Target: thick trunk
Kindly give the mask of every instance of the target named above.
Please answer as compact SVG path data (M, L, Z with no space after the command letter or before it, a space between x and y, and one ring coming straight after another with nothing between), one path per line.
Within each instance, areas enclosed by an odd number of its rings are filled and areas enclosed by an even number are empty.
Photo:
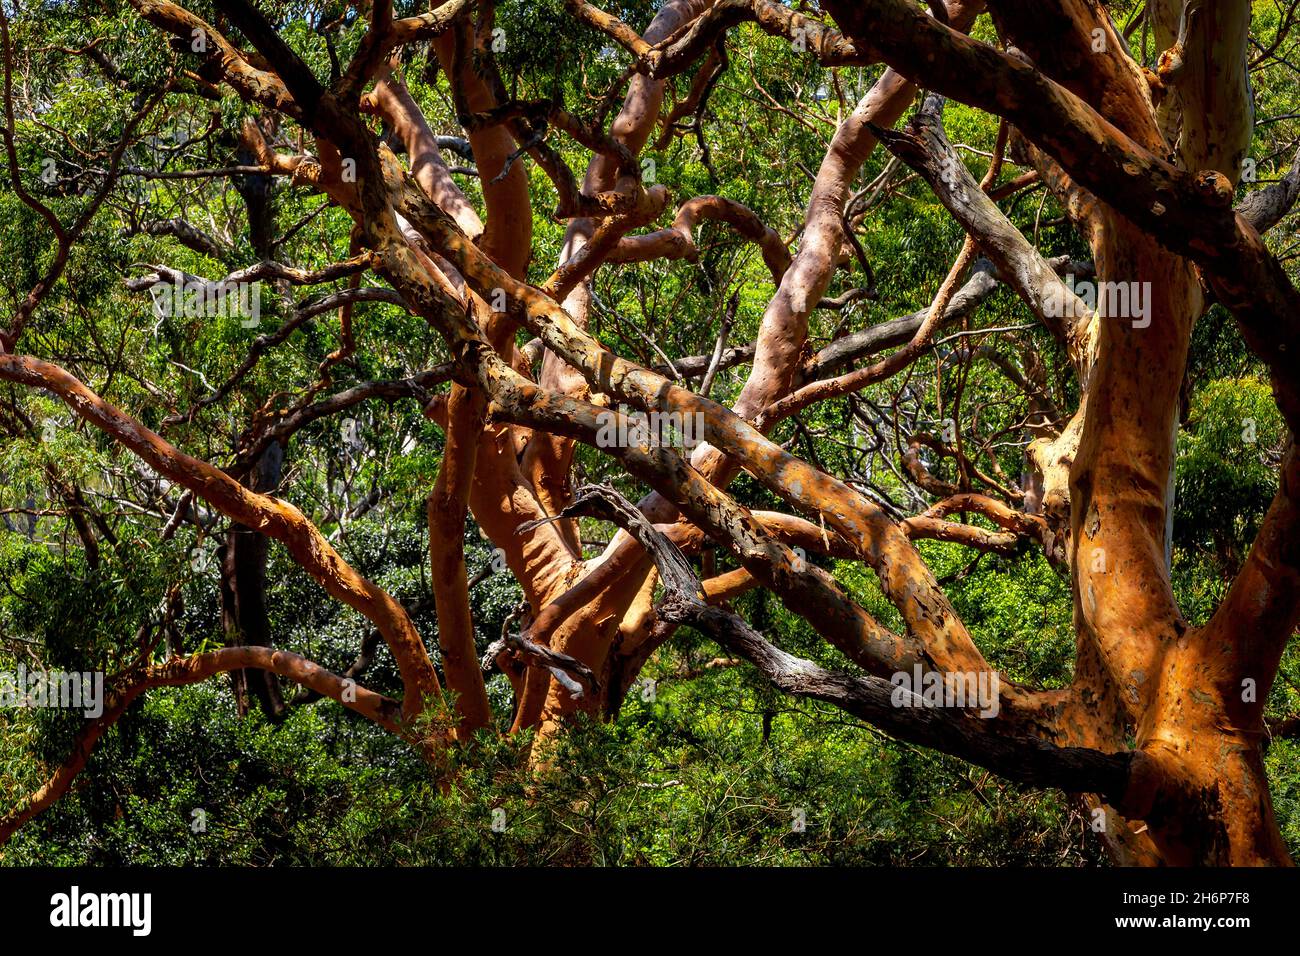
M476 649L463 542L470 489L476 462L476 451L486 402L480 391L453 385L448 411L448 425L442 465L427 503L431 576L438 619L438 636L446 687L456 695L457 733L462 739L491 724L491 713Z
M1104 207L1086 206L1099 283L1116 282L1144 300L1144 309L1114 310L1115 300L1099 295L1096 349L1081 372L1087 399L1063 439L1083 420L1070 462L1068 499L1057 489L1053 510L1068 510L1078 638L1076 683L1093 691L1063 725L1062 742L1091 746L1122 747L1127 729L1134 728L1143 760L1123 810L1146 826L1126 827L1107 845L1121 862L1210 863L1279 863L1289 861L1274 822L1260 759L1258 722L1231 718L1240 690L1213 673L1222 655L1188 629L1174 600L1169 578L1173 461L1179 398L1192 326L1205 307L1198 277L1190 264L1161 248L1150 236ZM1148 91L1100 6L1079 0L1046 4L1003 2L995 7L999 24L1044 71L1093 105L1136 142L1158 153L1170 150L1164 135L1177 134L1179 162L1188 170L1216 169L1235 182L1249 137L1244 55L1250 5L1189 3L1179 39L1178 70L1165 76L1167 89L1159 111L1150 104ZM1154 5L1158 38L1167 36L1170 5ZM1090 41L1098 28L1107 36L1107 53L1099 57ZM1133 845L1138 832L1151 840L1155 855ZM1074 61L1092 63L1093 70L1073 70Z

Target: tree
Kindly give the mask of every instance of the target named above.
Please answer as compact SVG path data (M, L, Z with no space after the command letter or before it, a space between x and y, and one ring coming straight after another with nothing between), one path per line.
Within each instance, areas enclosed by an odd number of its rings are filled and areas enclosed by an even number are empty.
M614 717L645 664L683 625L701 630L791 695L825 701L901 740L944 751L1021 783L1075 793L1116 861L1183 865L1289 863L1264 774L1265 707L1300 614L1300 468L1292 441L1300 419L1300 378L1288 352L1300 341L1300 293L1263 239L1300 193L1300 164L1232 207L1238 186L1257 182L1250 74L1279 52L1294 13L1253 26L1250 3L1150 0L1121 28L1096 0L825 3L802 11L767 0L673 0L611 12L583 1L534 7L451 0L422 13L379 1L308 18L288 4L132 2L105 12L124 34L86 37L33 11L14 23L37 48L13 44L3 10L8 184L47 247L1 338L0 380L50 394L144 469L100 484L143 483L154 539L225 534L218 563L225 646L188 652L173 638L177 591L168 588L111 680L104 714L84 724L48 780L0 821L3 839L66 793L100 736L147 690L234 672L242 706L284 714L280 677L339 702L409 742L443 775L445 751L495 729L484 669L504 672L514 693L509 733L536 730L531 759L541 767L575 714ZM1227 589L1204 623L1190 624L1173 589L1175 462L1194 332L1226 310L1269 378L1280 423L1273 500L1241 549L1219 548ZM313 422L410 397L445 434L425 509L438 667L408 607L345 560L334 533L277 494ZM149 264L123 286L170 318L232 312L258 323L264 282L279 329L256 337L225 381L213 387L183 335L166 360L201 380L206 393L185 402L116 355L103 379L134 378L135 416L41 353L48 331L36 319L105 210L186 258ZM739 35L777 46L819 83L810 99L762 86L762 66L744 69L767 125L833 126L791 245L762 213L721 190L670 199L653 154L694 137L702 181L721 186L708 140L713 98L742 67L728 53ZM1048 689L1013 682L993 667L917 545L925 540L1002 556L1037 548L1070 582L1077 643L1071 683ZM849 331L847 319L894 281L860 237L882 193L896 194L906 166L965 233L948 273L919 312ZM278 542L327 593L370 621L378 637L343 675L274 644L267 599L268 538ZM702 300L718 324L712 348L675 356L671 330L613 349L599 322L623 320L598 294L601 274L686 260L702 278L671 293ZM464 538L470 516L521 587L524 603L480 662ZM843 656L834 669L779 649L731 605L752 588L769 592ZM40 88L15 89L20 54L107 90L88 143L76 144L74 115L53 116ZM1004 207L1034 187L1059 205L1092 264L1044 254ZM46 477L88 560L117 535L53 456ZM377 302L429 328L440 343L414 375L356 377L413 330L364 307ZM270 360L297 376L248 401L227 449L205 428ZM997 127L979 181L945 130L947 99L969 106L959 121ZM289 364L277 352L315 318L337 312L334 346L319 362ZM1038 327L977 328L971 315L1003 286ZM400 673L400 701L359 685L381 639ZM319 217L348 236L305 262L281 261ZM869 568L882 602L861 601L828 571L832 559ZM768 282L752 345L729 344L743 301ZM323 196L322 204L286 226L275 208L289 186ZM821 111L878 63L889 67L841 114ZM370 461L371 491L326 517L340 527L384 496ZM40 430L18 391L6 411L11 435ZM733 402L710 398L722 371L750 366ZM39 144L74 154L35 188ZM586 557L583 528L617 528L601 554ZM363 474L334 459L321 466L327 485ZM206 109L205 147L176 135ZM622 487L573 480L592 460ZM240 205L246 240L210 214ZM829 446L841 411L860 440ZM893 157L873 180L860 175L881 147ZM356 418L345 419L342 447L362 448ZM435 110L460 126L456 137L434 134ZM719 261L718 242L763 262ZM218 155L212 168L184 168L204 148ZM229 271L217 280L188 271L215 262ZM329 287L299 302L294 289ZM1146 68L1148 31L1159 59Z

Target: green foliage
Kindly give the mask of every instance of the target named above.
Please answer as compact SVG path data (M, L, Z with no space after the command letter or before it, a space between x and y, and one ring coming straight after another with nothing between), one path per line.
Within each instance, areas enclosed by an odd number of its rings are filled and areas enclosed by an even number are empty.
M1187 428L1180 436L1177 466L1175 541L1178 545L1212 554L1227 562L1237 562L1256 535L1259 522L1277 489L1277 469L1286 432L1267 383L1253 378L1211 380L1195 397ZM1236 571L1231 563L1224 570Z
M805 712L778 702L737 668L698 685L662 680L654 703L634 697L615 725L582 722L561 738L540 776L526 771L527 737L481 737L456 754L454 786L443 791L408 749L328 704L298 710L280 726L236 718L229 694L213 685L158 691L100 747L85 774L86 784L16 836L6 851L5 864L474 865L1090 865L1097 852L1082 839L1082 824L1057 796L1022 791L957 761L879 738L827 712ZM763 739L764 714L770 714L770 735Z

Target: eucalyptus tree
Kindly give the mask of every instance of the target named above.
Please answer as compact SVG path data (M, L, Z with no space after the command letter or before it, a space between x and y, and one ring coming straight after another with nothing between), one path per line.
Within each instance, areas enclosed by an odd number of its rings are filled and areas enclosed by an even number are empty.
M190 653L167 643L165 596L136 656L111 677L104 715L88 722L46 784L0 821L5 837L66 793L100 735L147 690L237 672L244 703L283 713L282 678L358 712L423 751L441 774L440 752L478 733L536 731L536 762L575 712L614 716L645 664L685 624L704 631L788 693L828 702L902 740L942 750L1016 781L1076 794L1115 860L1152 864L1288 863L1262 762L1265 704L1300 615L1300 469L1291 439L1300 421L1300 293L1262 236L1288 213L1300 188L1300 166L1260 188L1255 123L1251 76L1280 62L1295 6L1253 16L1251 3L1153 0L1134 9L1087 0L872 0L789 6L767 0L672 0L611 10L580 1L537 6L451 0L421 11L381 0L308 10L271 2L137 0L99 12L123 32L53 40L35 7L6 27L47 41L38 54L4 37L8 186L53 241L1 337L0 379L56 399L140 463L159 539L186 528L225 529L219 562L227 646ZM1191 338L1217 302L1268 371L1284 434L1275 495L1212 615L1194 627L1179 607L1171 580L1175 462ZM141 381L134 415L53 358L38 316L104 210L191 258L143 264L121 287L165 319L217 314L260 325L263 291L278 328L256 337L225 380L193 398ZM437 661L408 608L347 562L330 530L369 499L314 517L278 492L301 429L381 400L414 399L445 436L439 461L423 480ZM997 672L917 546L927 539L1000 555L1038 549L1070 582L1078 642L1067 687L1027 687ZM267 541L276 541L334 598L368 618L400 671L400 700L365 687L364 654L346 675L276 645L266 607ZM907 264L880 260L866 236L883 203L923 185L965 236L924 309L853 328L850 320ZM829 136L790 222L776 200L716 173L734 154L761 147L760 124ZM21 66L54 60L94 80L113 105L84 136L62 116L74 153L43 182L32 142L49 139L51 105ZM478 640L464 532L471 517L520 586L525 601L490 648ZM770 592L838 651L845 667L832 670L776 647L731 608L751 588ZM332 343L319 361L280 366L291 378L245 408L219 458L204 418L239 399L247 377L310 327ZM643 275L640 296L676 295L635 337L602 285L610 275ZM1075 234L1072 248L1051 248L1014 208L1028 189L1050 196ZM408 349L421 324L432 347L407 375L355 379L373 349ZM52 476L85 551L106 538L72 482ZM830 558L869 569L885 607L870 609L829 572ZM996 134L982 152L947 135L953 102ZM980 327L978 311L1001 288L1016 296L1012 326ZM722 137L721 95L758 104L746 129ZM297 223L277 218L274 198L289 189L321 197ZM514 690L507 721L496 720L484 678L498 669ZM762 58L773 51L807 71L770 92ZM288 261L318 218L337 229L309 261ZM695 175L665 177L663 155L673 144L694 150ZM816 415L829 406L849 409L849 441ZM201 377L202 360L177 342L175 363ZM711 397L721 378L747 368L724 401ZM759 288L752 341L735 341ZM594 553L582 533L604 525L611 538ZM999 383L997 402L973 395L991 373ZM599 469L624 491L574 480ZM193 263L227 264L226 275L202 278ZM11 400L11 435L24 427L20 400Z

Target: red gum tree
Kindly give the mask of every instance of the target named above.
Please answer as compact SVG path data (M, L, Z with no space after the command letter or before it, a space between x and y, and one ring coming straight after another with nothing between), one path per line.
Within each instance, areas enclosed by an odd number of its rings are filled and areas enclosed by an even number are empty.
M175 448L56 366L20 351L26 303L4 335L0 379L46 390L169 479L252 531L276 540L332 595L368 617L393 653L406 691L400 703L363 690L348 701L345 681L294 655L255 645L141 666L116 678L107 708L44 788L0 821L1 840L66 792L100 734L148 687L197 681L230 669L262 669L336 698L430 753L489 725L491 714L476 647L462 538L469 514L500 551L529 603L523 631L495 649L516 694L512 730L538 728L537 756L575 710L613 715L641 667L682 622L701 628L789 693L830 702L901 739L936 748L1030 785L1062 788L1102 814L1106 847L1119 863L1288 864L1262 768L1263 702L1300 616L1300 465L1288 447L1276 496L1225 600L1203 627L1190 627L1173 598L1168 553L1178 403L1193 324L1216 298L1270 371L1278 407L1292 435L1300 422L1300 372L1288 352L1300 344L1300 296L1260 238L1296 198L1293 177L1230 205L1252 132L1246 67L1250 3L1153 0L1148 13L1164 56L1157 74L1138 66L1102 5L1094 0L951 0L924 8L903 0L825 1L821 20L768 0L668 0L643 29L624 24L590 3L568 2L575 29L599 31L634 58L623 101L607 129L551 105L510 101L490 54L493 5L453 0L417 16L395 19L390 1L371 4L368 35L335 84L322 84L250 0L217 0L220 25L168 1L131 0L140 15L162 33L210 40L183 80L220 85L312 138L312 152L279 153L263 124L247 124L244 143L263 169L313 185L353 218L356 256L335 274L374 272L445 340L454 362L426 378L452 384L426 411L446 433L445 455L427 498L428 535L442 677L402 605L352 570L297 508ZM963 278L976 250L1067 350L1082 396L1064 426L1039 428L1023 485L1009 488L968 460L955 487L928 476L915 446L905 465L940 502L900 521L859 490L772 442L767 433L796 410L900 373L988 288ZM665 110L666 81L705 61L702 78L725 66L718 44L743 21L791 42L824 65L889 67L837 129L815 177L795 254L750 210L721 196L691 197L669 213L666 189L642 183L639 157ZM776 286L746 359L753 366L732 408L609 351L587 332L591 277L603 264L694 258L701 221L716 220L757 246ZM1073 683L1041 691L1002 680L997 716L890 705L891 673L988 673L990 666L912 542L922 537L1003 553L1029 540L1069 571L1078 639ZM969 238L929 311L810 356L809 325L848 249L844 218L856 175L875 149L885 147L926 181ZM1050 188L1091 247L1098 282L1151 283L1146 324L1086 307L995 203L1004 148ZM687 455L645 442L600 449L650 490L636 506L601 490L574 492L570 479L576 444L594 444L614 405L702 418L706 443ZM422 109L387 67L395 50L429 40L448 79L484 189L479 209L458 188ZM765 587L858 666L856 674L833 673L775 648L725 607L731 596ZM997 154L982 184L970 177L943 133L942 96L1002 118ZM561 258L545 283L526 282L533 246L527 161L551 177L567 227ZM905 625L887 629L802 552L863 561ZM681 558L710 541L734 555L738 569L698 581ZM787 505L788 513L748 510L726 491L742 470ZM577 517L601 517L620 529L600 557L583 559ZM581 180L537 133L544 123L592 152ZM415 720L445 686L456 695L451 730L417 733ZM266 426L245 451L246 464L314 413ZM996 47L967 35L985 12L1003 41ZM405 165L374 133L378 117L404 146ZM932 94L906 128L893 130L921 88ZM703 93L700 80L671 116L687 115ZM895 345L891 356L844 372L845 368ZM996 531L950 519L980 514ZM710 381L723 355L700 356ZM541 353L518 346L525 330Z

